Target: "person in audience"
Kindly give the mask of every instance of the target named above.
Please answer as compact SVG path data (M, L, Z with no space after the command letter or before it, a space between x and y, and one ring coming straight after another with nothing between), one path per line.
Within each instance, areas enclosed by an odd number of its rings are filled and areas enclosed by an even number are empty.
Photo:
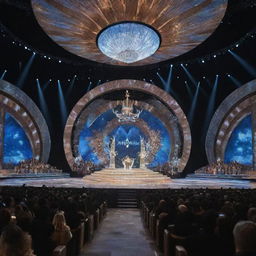
M11 219L11 215L9 210L5 208L2 208L0 211L0 235L4 227L8 225L10 223Z
M0 256L35 256L31 247L31 237L26 233L21 230L18 226L13 224L9 224L4 228L0 238Z
M256 254L256 225L254 222L250 221L239 221L235 226L233 231L235 246L236 256L255 256Z
M182 204L178 206L177 211L177 215L174 224L175 225L174 230L175 235L181 236L184 237L192 234L193 232L193 228L192 223L193 225L192 219L193 221L193 216L192 214L186 205Z
M248 209L247 216L248 220L253 221L255 224L256 222L256 207L252 207Z
M72 237L72 232L71 234L70 228L66 223L65 217L63 211L59 212L57 212L54 217L52 223L54 227L54 231L52 235L52 239L56 244L57 245L65 245L69 242Z
M37 256L42 256L51 255L52 252L55 246L54 242L52 241L51 236L54 232L54 228L51 222L50 211L46 206L42 206L37 212L35 218L32 223L31 231L33 246L34 251Z

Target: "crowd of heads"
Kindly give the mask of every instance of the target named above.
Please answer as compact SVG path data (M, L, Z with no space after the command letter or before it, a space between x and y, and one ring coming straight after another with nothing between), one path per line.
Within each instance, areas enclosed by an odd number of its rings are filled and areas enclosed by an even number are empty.
M30 160L25 160L21 162L17 165L14 168L16 174L31 174L48 173L62 173L62 170L57 169L56 167L52 166L49 164L47 164L35 159L28 159Z
M241 164L237 162L224 163L224 162L219 160L219 161L216 162L203 167L195 171L196 174L202 174L221 175L238 175L245 174L253 168L250 166Z
M156 215L160 222L160 229L171 228L173 234L177 237L182 238L182 244L187 250L189 256L214 255L228 256L241 255L256 255L256 191L252 189L218 189L214 190L206 189L181 189L179 190L162 190L140 192L140 197L146 204L150 211Z
M102 193L97 190L54 188L49 188L44 186L40 188L24 187L4 187L0 188L0 256L33 256L34 254L38 256L44 256L51 255L54 248L59 245L66 245L72 238L72 233L79 228L81 224L90 214L94 213L99 206L104 200Z

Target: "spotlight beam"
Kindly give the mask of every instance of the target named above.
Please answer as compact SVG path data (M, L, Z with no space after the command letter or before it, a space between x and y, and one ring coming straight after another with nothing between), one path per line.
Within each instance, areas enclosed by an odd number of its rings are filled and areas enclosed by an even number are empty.
M190 99L192 102L193 96L192 91L190 87L187 82L188 81L185 81L185 85Z
M169 71L168 75L167 80L164 80L162 76L158 73L157 74L161 81L163 85L164 89L166 92L170 92L171 90L171 83L172 77L173 65L171 65Z
M59 80L57 81L58 85L58 93L59 99L60 109L61 115L62 127L64 127L67 119L67 109L64 95L63 94L63 93L60 81Z
M31 57L29 59L22 71L16 83L17 87L22 88L24 84L30 69L32 65L33 61L35 57L35 53L33 53Z
M71 93L71 92L73 89L76 78L76 75L74 75L71 81L68 89L65 94L65 99L69 98L68 97Z
M37 88L39 101L40 108L44 116L47 121L48 125L51 126L50 117L48 107L42 90L40 84L39 79L36 79Z
M232 75L228 75L229 79L237 86L235 87L239 87L242 86L242 83L237 79L233 76Z
M198 82L196 91L194 95L192 103L190 109L188 116L188 120L191 126L192 126L193 121L196 107L197 102L200 88L200 82Z
M227 51L239 62L239 63L248 73L254 77L256 77L256 68L254 67L250 64L237 54L230 50Z
M7 70L4 70L4 71L1 76L0 78L1 80L4 79L5 76L7 72Z
M205 120L204 127L203 131L204 135L206 134L207 130L208 127L212 116L214 111L216 99L217 88L218 86L219 77L220 76L216 75L214 85L212 89L211 94L209 100L208 106L207 108Z
M182 64L181 65L181 66L185 72L188 77L195 86L199 85L198 84L198 82L196 80L191 74L186 67Z

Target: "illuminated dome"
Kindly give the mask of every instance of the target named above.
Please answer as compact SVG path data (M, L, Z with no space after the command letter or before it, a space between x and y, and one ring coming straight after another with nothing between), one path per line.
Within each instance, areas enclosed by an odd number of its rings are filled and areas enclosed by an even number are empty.
M125 63L132 63L146 58L150 56L156 52L160 45L160 39L158 35L154 30L147 26L142 24L131 22L126 22L124 23L116 24L109 27L103 30L99 35L97 42L98 46L102 53L111 58Z

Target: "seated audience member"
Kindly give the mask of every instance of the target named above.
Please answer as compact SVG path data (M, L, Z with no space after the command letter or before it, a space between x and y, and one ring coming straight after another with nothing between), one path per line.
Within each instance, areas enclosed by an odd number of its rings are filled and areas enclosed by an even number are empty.
M65 245L69 242L72 237L72 234L69 227L66 223L64 212L60 212L56 213L53 219L53 221L52 223L54 227L54 231L52 235L52 239L56 244L57 245Z
M188 255L193 256L211 256L224 255L222 254L221 253L221 246L220 241L218 237L215 233L216 224L217 216L216 212L212 210L208 210L210 211L206 211L202 218L202 228L199 232L187 237L185 244L185 246L188 252Z
M157 207L156 206L155 214L158 219L159 217L162 213L166 213L167 215L168 211L167 203L166 201L162 199L163 200L160 200Z
M10 223L11 219L11 215L9 210L5 208L2 208L0 211L0 235L4 227L8 225Z
M26 233L21 230L18 226L13 224L9 224L4 228L0 238L0 256L35 256L31 247L31 237Z
M252 222L256 223L256 208L254 207L250 207L252 208L249 208L247 215L248 220L252 221Z
M193 233L193 224L192 226L193 217L192 213L191 213L186 205L182 204L178 206L178 208L177 215L174 224L175 226L174 231L175 235L181 236L184 237L189 235Z
M233 231L234 239L235 244L236 256L255 256L256 254L256 225L254 222L250 221L239 221L235 226Z
M31 228L31 232L33 244L33 248L37 256L44 256L51 255L52 252L55 246L54 242L52 241L51 236L54 232L54 228L50 220L50 213L48 208L44 206L39 209L34 220L33 220Z

